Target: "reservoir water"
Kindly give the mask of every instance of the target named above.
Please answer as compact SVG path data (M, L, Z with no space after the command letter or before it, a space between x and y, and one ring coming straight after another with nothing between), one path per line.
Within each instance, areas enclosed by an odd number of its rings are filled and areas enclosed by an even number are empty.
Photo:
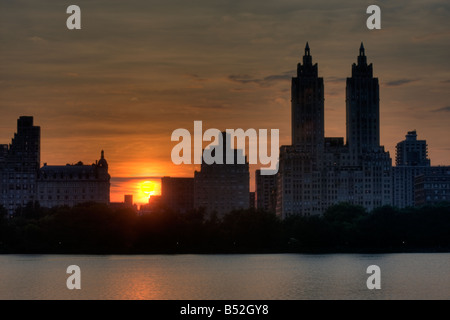
M0 255L0 300L21 299L105 299L124 300L128 299L187 300L239 300L243 299L256 300L353 299L450 299L450 253L420 253L414 254L330 254L323 255L279 254L199 255ZM368 290L366 283L369 276L365 271L369 265L378 265L381 270L381 290ZM78 265L81 270L81 290L69 290L66 285L66 280L70 275L66 271L69 265Z

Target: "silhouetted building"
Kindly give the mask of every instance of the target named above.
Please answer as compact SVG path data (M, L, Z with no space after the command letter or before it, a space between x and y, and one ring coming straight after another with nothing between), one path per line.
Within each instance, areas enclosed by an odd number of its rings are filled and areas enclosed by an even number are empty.
M108 165L102 150L100 160L92 165L85 165L81 162L74 165L56 166L50 166L45 164L38 172L37 187L37 199L42 207L71 206L85 202L95 202L108 204L110 200L110 176L108 173Z
M349 147L351 155L358 162L358 157L367 152L378 152L380 147L380 129L379 106L379 89L378 78L373 78L373 69L372 64L368 65L363 44L361 42L357 64L352 64L352 78L347 78L346 95L346 109L347 143Z
M249 192L249 208L255 209L256 207L256 202L255 204L256 196L255 192Z
M21 116L17 121L17 133L15 133L10 145L0 145L0 204L6 208L9 214L13 214L16 209L24 206L31 201L36 201L36 180L37 174L40 164L40 127L33 125L33 117L27 116Z
M128 207L133 207L133 195L124 195L124 204Z
M415 130L413 131L409 131L405 140L398 143L396 147L396 165L393 169L393 205L400 208L414 206L415 190L415 177L424 174L428 174L434 170L434 168L430 166L430 161L427 156L427 144L425 140L417 140L417 134Z
M419 166L426 167L430 166L430 161L428 158L428 149L426 140L417 140L417 135L416 130L408 132L404 141L399 142L396 146L396 166Z
M27 116L21 116L17 122L17 131L10 145L0 145L0 204L6 208L9 214L13 214L17 210L24 207L30 202L38 202L43 207L50 207L64 205L73 205L78 203L92 201L104 203L109 203L110 179L108 172L108 166L102 151L100 160L91 166L84 165L80 162L75 165L57 166L44 166L40 169L40 127L33 125L33 117Z
M301 146L302 151L310 153L314 155L323 151L324 137L324 91L323 78L318 77L318 67L317 63L313 65L309 46L307 42L305 49L305 54L303 57L303 66L300 62L297 66L297 77L292 78L291 95L292 146Z
M276 208L277 214L284 218L293 215L312 215L321 214L330 206L341 201L363 206L369 210L383 205L392 203L391 172L392 165L390 156L379 143L379 94L378 79L373 77L371 64L367 65L364 47L361 43L357 64L352 65L352 77L347 79L347 144L344 146L344 139L338 137L328 138L324 137L324 123L323 118L324 100L323 79L318 77L317 63L313 65L309 46L307 43L302 65L297 67L297 75L292 82L292 145L280 147L279 171L277 175L276 190L277 203Z
M110 208L114 209L115 210L128 209L132 209L135 211L137 211L137 204L134 204L133 199L133 195L124 195L124 201L122 202L110 202L109 204Z
M174 211L184 213L188 212L194 208L194 178L184 177L162 177L161 180L161 195L162 201L166 207Z
M161 195L151 195L149 199L148 204L144 204L140 206L139 214L141 215L146 214L150 214L156 212L161 212L165 210L166 208Z
M380 143L380 122L379 99L379 89L378 78L374 78L372 64L368 65L363 44L361 43L358 59L358 63L352 65L352 77L347 79L346 97L347 107L347 145L351 162L360 173L358 178L359 186L355 188L351 191L355 197L352 203L361 205L370 210L383 205L392 205L392 161L389 154Z
M256 198L256 208L259 209L270 212L275 212L276 208L276 191L277 175L261 175L261 170L256 170L255 174Z
M431 167L434 169L424 174L419 175L415 177L415 197L414 201L416 206L431 205L438 204L444 202L450 202L450 166L445 166L441 167Z
M242 150L231 149L230 139L230 135L223 133L222 136L223 143L221 147L223 148L223 164L214 163L210 164L205 163L203 158L200 171L195 171L194 178L194 208L204 208L207 213L216 212L220 217L235 209L245 209L249 208L249 165L245 156L245 164L238 164L237 159L243 155ZM233 164L226 164L226 155L231 151L234 156L234 160ZM214 156L215 150L210 152Z

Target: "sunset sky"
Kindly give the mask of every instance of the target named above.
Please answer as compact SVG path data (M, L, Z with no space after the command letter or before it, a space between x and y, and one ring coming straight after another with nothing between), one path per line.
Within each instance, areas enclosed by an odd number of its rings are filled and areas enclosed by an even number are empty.
M407 132L416 129L419 139L427 139L432 165L450 165L450 2L445 0L417 1L383 1L219 0L131 0L127 1L109 0L62 1L58 0L0 0L0 143L9 143L16 129L16 119L22 115L34 116L35 125L41 126L41 162L55 165L78 162L93 163L104 149L112 178L111 201L123 201L123 194L133 193L136 200L142 201L141 182L154 180L162 176L192 176L197 166L171 164L171 149L176 143L170 140L172 130L186 128L192 132L194 120L202 120L204 129L251 128L280 129L280 144L290 144L290 83L308 40L314 61L319 64L319 76L324 77L326 137L345 136L345 78L351 76L351 66L356 60L360 43L364 42L368 62L374 64L374 74L380 82L381 142L395 159L395 144L403 139ZM381 7L381 30L368 30L366 26L366 7L375 3ZM71 3L81 7L81 30L67 30L66 25L66 9Z

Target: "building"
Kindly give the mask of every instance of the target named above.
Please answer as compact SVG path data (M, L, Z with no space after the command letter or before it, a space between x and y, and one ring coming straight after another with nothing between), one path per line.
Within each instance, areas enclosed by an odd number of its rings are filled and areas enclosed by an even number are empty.
M37 199L42 207L71 206L85 202L95 202L108 204L110 200L110 176L108 173L108 165L102 150L100 160L91 165L84 165L81 161L73 165L68 164L64 166L58 165L54 166L50 166L46 164L38 170L37 183Z
M415 202L415 177L424 174L430 174L435 168L430 166L430 160L428 159L427 146L427 142L424 140L417 140L417 134L415 130L407 132L406 139L400 142L396 146L396 165L393 169L393 205L400 208L414 206Z
M242 150L231 149L230 136L222 132L222 145L216 148L223 147L223 164L213 163L208 165L202 159L201 170L194 173L194 207L197 209L203 208L208 213L216 212L218 216L222 216L231 211L237 209L249 209L249 166L246 156L243 164L239 164L236 160L242 156ZM234 160L233 164L226 164L226 157L231 151L234 156ZM211 150L212 155L215 150Z
M91 201L105 203L109 203L110 181L107 162L102 151L100 160L93 165L84 165L80 162L74 165L58 166L44 166L40 169L40 127L33 124L33 116L21 116L17 122L17 131L9 145L0 145L0 204L7 209L10 216L17 210L24 207L31 202L38 202L43 207L50 207L64 205L71 206L78 203Z
M392 163L389 153L380 145L379 122L379 90L378 79L373 77L372 64L368 65L363 43L360 48L357 63L352 65L352 77L347 79L346 96L347 144L342 137L324 137L324 97L323 80L319 77L317 64L313 64L308 43L303 58L303 64L297 66L297 77L293 78L291 91L292 145L282 146L280 152L279 171L276 178L276 213L283 218L293 215L309 216L321 214L329 207L342 201L363 206L369 210L392 202L391 174Z
M124 202L125 206L129 207L133 207L133 195L129 194L128 195L124 195Z
M435 205L444 202L450 202L450 166L443 166L441 167L432 167L433 169L424 174L419 175L415 177L415 194L414 201L416 206L431 205Z
M182 213L186 213L194 208L194 178L184 177L166 177L161 178L161 197L162 201L166 207L174 211Z
M249 208L254 209L256 208L256 202L255 204L256 197L256 193L254 192L249 192Z
M323 78L318 77L318 64L312 64L312 59L308 42L305 48L305 54L303 57L303 66L300 62L297 66L297 77L292 77L291 94L291 111L292 145L302 147L303 151L319 156L323 149L324 141L324 91Z
M261 170L256 170L255 175L256 197L256 208L259 209L270 212L275 212L276 208L276 191L277 175L261 175Z
M428 148L426 140L417 140L417 135L416 130L408 132L404 141L399 142L396 146L396 166L426 167L430 167L430 159L428 159Z
M40 166L40 126L33 126L33 117L27 116L21 116L17 121L17 131L14 135L10 145L0 145L0 205L7 209L9 214L13 214L16 209L23 207L28 203L36 200L36 182L38 170Z
M133 195L129 194L125 194L127 195L124 195L124 201L122 202L110 202L109 204L110 208L115 209L113 210L132 209L137 212L138 209L137 206L138 205L133 202Z
M352 160L357 163L361 160L361 155L367 152L378 152L380 147L380 127L379 104L379 89L378 78L373 78L373 68L372 64L367 64L367 58L365 55L365 50L363 44L361 43L357 60L357 64L352 64L352 78L347 78L346 85L346 116L347 142Z
M149 214L157 212L163 212L166 210L165 203L164 203L161 195L151 195L149 199L148 204L143 204L140 206L139 213L140 215Z

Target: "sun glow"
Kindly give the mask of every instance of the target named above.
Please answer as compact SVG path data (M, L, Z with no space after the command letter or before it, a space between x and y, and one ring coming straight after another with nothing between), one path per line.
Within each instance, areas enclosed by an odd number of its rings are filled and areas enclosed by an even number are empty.
M151 181L146 181L141 184L141 190L142 192L150 197L150 196L155 194L155 184Z
M155 182L157 181L145 180L147 181L143 181L139 182L139 192L137 196L136 202L144 203L148 203L149 200L151 196L160 194L160 183Z

